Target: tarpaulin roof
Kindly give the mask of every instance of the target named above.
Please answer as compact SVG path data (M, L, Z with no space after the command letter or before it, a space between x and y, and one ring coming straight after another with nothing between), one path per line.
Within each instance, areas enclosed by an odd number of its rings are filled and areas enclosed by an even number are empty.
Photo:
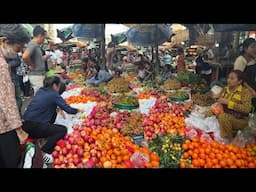
M214 29L216 32L220 32L237 31L256 31L256 24L213 24Z

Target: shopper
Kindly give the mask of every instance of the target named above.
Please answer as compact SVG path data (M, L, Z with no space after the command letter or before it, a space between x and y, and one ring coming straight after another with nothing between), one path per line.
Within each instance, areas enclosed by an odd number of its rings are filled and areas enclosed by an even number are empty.
M52 163L53 159L51 155L58 140L63 139L67 132L67 128L61 125L53 124L53 118L56 113L57 107L61 109L70 114L74 114L78 113L78 110L67 105L64 99L60 96L59 92L61 87L61 81L59 77L54 76L52 77L45 77L43 84L43 88L40 88L32 99L25 112L23 116L24 121L23 125L23 129L28 133L31 138L46 138L47 140L46 144L42 147L43 155L44 153L43 159L45 163Z
M241 51L240 55L236 60L234 64L234 68L235 70L239 70L245 73L245 77L246 77L245 81L246 81L245 85L251 92L253 96L253 101L252 99L253 105L255 108L256 106L256 60L255 62L256 56L256 40L252 38L247 38L243 43L241 47Z
M30 76L30 80L32 84L34 87L35 92L42 86L43 78L44 80L45 70L45 63L44 61L48 59L50 56L48 55L42 56L42 53L40 45L42 45L43 44L47 34L45 30L40 26L36 26L33 31L33 39L28 43L27 48L23 54L23 58L24 62L30 66L31 70Z
M25 43L29 42L29 34L25 31L21 25L15 24L0 24L0 83L0 146L0 168L18 168L21 158L21 151L20 144L24 144L27 138L27 134L21 129L22 124L18 109L15 98L15 94L14 85L12 82L9 68L6 59L16 57L17 53L21 51Z

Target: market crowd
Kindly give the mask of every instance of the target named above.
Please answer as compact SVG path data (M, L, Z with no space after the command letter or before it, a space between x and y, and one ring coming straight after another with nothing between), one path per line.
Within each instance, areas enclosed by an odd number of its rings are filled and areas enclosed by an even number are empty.
M155 78L151 52L150 50L129 52L124 54L113 46L108 47L106 56L107 60L106 68L102 68L100 56L95 48L89 50L81 48L78 52L72 51L68 48L59 48L53 45L50 49L46 50L42 47L47 37L47 33L41 26L36 26L33 31L33 38L20 24L0 24L0 80L2 83L0 85L0 168L20 167L22 150L21 145L25 143L28 138L38 139L42 138L46 139L46 143L42 147L43 157L44 163L53 163L52 153L56 144L59 139L63 138L67 131L64 126L54 124L58 111L62 113L64 111L70 114L76 114L82 110L70 107L60 95L64 92L67 84L72 82L72 78L67 74L67 70L73 66L80 63L83 68L84 82L87 86L99 86L102 82L107 83L114 78L122 77L127 71L133 69L140 82L144 82L151 81ZM240 55L234 60L234 69L229 73L226 85L221 93L215 97L216 101L223 106L224 113L217 117L220 124L221 136L225 138L232 138L232 130L244 127L248 122L248 114L256 104L256 41L252 38L247 38L240 47ZM163 81L170 79L177 73L184 72L186 68L184 49L179 47L175 56L170 53L168 49L162 51L159 56L160 62L160 74ZM198 56L194 60L194 68L196 73L210 85L212 82L212 69L210 65L202 52L198 52ZM29 98L31 100L24 113L21 112L22 101Z

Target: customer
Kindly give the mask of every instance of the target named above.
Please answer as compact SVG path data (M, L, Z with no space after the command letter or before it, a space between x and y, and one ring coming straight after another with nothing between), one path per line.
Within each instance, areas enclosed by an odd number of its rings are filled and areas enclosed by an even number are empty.
M229 75L227 81L228 85L226 86L221 94L220 98L217 101L223 106L224 112L218 116L218 120L220 124L221 137L229 139L233 138L232 137L232 130L235 129L240 129L246 127L248 122L248 115L251 110L251 94L249 90L244 86L243 85L244 80L242 71L237 70L232 70Z
M17 105L15 99L15 94L14 85L12 82L9 68L6 59L14 58L17 54L29 40L29 35L24 29L21 25L15 24L0 24L0 83L0 146L0 168L18 168L21 158L21 151L20 144L24 144L25 140L27 139L27 135L21 128L22 124Z
M23 128L29 135L32 138L46 138L47 142L42 148L44 155L43 160L47 163L52 163L53 159L51 155L58 140L63 139L67 132L67 128L61 125L53 124L52 120L55 115L57 107L61 109L70 114L77 114L78 110L67 105L64 99L60 96L59 92L61 85L61 81L59 77L54 76L52 77L46 77L43 82L43 88L40 88L32 99L25 112L23 118L24 119Z
M246 80L245 86L250 90L253 95L253 106L256 107L256 61L255 63L256 55L256 40L252 38L248 38L243 42L240 55L236 60L234 64L234 68L235 70L239 70L245 73L245 78L246 76L245 82Z
M30 80L33 86L34 86L35 92L42 86L43 78L44 80L45 70L45 63L44 61L48 59L50 56L48 55L42 56L42 53L40 45L42 45L43 44L47 34L45 30L40 26L36 26L33 31L33 39L28 43L27 48L23 54L23 58L24 62L30 66L31 70L30 76Z

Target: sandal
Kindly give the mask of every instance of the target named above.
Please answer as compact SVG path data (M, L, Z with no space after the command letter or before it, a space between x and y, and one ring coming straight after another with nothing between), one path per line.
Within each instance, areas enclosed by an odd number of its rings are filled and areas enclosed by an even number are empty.
M43 158L43 161L48 164L53 163L53 158L51 154L48 154L46 153Z

